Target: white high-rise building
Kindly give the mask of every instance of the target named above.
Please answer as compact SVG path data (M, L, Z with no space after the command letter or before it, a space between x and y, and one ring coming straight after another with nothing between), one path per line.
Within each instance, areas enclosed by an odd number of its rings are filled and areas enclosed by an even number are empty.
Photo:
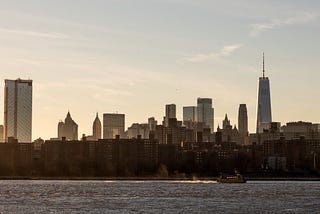
M212 99L208 98L198 98L197 101L197 122L202 122L211 129L211 132L215 131L214 130L214 110L212 107Z
M13 137L20 142L31 142L32 138L32 80L26 80L19 79L15 80L5 80L5 85L4 92L5 90L4 99L4 138L7 142L9 137Z
M263 76L259 78L259 82L257 112L257 122L256 133L262 133L265 128L269 127L271 122L272 122L271 105L270 90L269 78L265 77L264 60L264 54L263 56Z

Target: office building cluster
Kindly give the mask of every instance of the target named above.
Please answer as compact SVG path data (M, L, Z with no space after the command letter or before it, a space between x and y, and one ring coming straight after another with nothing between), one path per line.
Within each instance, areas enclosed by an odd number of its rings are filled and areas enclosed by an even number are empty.
M0 126L0 140L7 143L1 145L5 152L3 157L7 162L12 157L20 158L18 154L26 154L22 156L31 163L30 167L38 167L39 160L43 167L53 169L62 163L54 162L58 160L71 161L80 161L93 164L90 170L100 174L100 168L94 168L98 163L105 167L109 167L111 171L102 175L124 175L124 171L119 172L119 166L127 167L129 174L138 175L144 170L149 173L154 173L159 165L164 164L169 167L169 171L173 169L179 170L184 167L190 174L193 170L203 173L200 169L217 171L232 168L240 168L245 171L274 170L293 170L319 169L320 145L320 125L302 121L290 122L285 125L272 120L270 84L269 78L265 76L264 55L262 74L258 82L258 90L256 128L256 133L249 133L248 126L248 114L247 105L243 103L239 104L238 111L238 121L233 126L227 114L222 122L215 128L213 99L200 97L196 101L196 105L182 107L183 113L182 122L177 119L177 106L173 103L165 105L163 121L159 122L153 117L149 117L146 123L134 123L126 130L125 125L125 114L113 113L102 113L102 123L97 112L93 121L91 134L78 136L78 124L73 120L68 110L65 120L58 123L57 136L45 141L38 139L32 143L32 80L5 80L4 107L4 124ZM42 175L50 172L40 170ZM73 157L73 151L78 151L77 155ZM0 167L11 167L6 165ZM77 167L67 165L66 167ZM60 171L55 174L64 173ZM113 163L107 166L102 164L108 164ZM299 149L298 154L295 149Z

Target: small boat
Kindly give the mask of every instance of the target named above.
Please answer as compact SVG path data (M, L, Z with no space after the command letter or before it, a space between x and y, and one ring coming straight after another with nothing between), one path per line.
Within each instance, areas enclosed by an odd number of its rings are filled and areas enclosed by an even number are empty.
M220 183L246 183L246 180L241 174L237 173L233 175L222 175L217 178L217 182Z

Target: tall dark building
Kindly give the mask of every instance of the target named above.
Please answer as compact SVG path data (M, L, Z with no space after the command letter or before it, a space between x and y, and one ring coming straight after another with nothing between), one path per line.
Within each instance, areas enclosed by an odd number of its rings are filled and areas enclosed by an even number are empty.
M76 122L72 119L69 110L68 112L64 122L60 121L58 124L58 138L61 139L64 137L67 139L65 140L78 140L78 126Z
M100 139L101 139L102 135L102 129L101 122L98 116L98 112L96 115L96 117L93 123L93 131L92 136L93 134L93 139L97 140Z
M191 129L195 128L195 127L197 123L197 107L193 106L185 106L187 107L183 107L183 124L187 129Z
M183 120L184 124L186 122L196 122L197 120L197 107L193 106L185 106L187 107L183 107Z
M223 129L227 129L230 125L231 127L230 123L230 119L229 121L227 114L225 114L225 119L223 121Z
M257 115L257 122L256 133L263 133L263 130L268 127L272 121L271 108L270 88L269 79L270 78L266 77L265 76L264 55L263 53L263 76L259 78L259 89L258 94Z
M115 139L118 134L122 139L124 137L125 133L125 114L120 114L107 113L103 114L103 138L106 139Z
M154 117L150 117L149 119L148 117L148 125L149 131L155 131L156 130L157 122Z
M4 141L3 130L3 125L0 125L0 142L3 142Z
M176 118L176 105L174 104L167 104L165 107L165 119L164 117L165 126L168 127L169 125L169 120L172 119Z
M238 114L238 129L240 134L243 135L247 135L248 133L248 120L247 109L246 104L240 104Z
M214 130L214 110L212 107L212 99L208 98L198 98L197 101L197 122L202 122L211 129L211 132L215 131Z

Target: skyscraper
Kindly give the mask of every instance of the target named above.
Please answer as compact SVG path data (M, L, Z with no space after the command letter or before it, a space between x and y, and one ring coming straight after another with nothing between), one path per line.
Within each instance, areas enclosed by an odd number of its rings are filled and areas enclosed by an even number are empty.
M102 135L101 133L102 125L101 127L101 122L98 116L98 112L96 115L96 117L93 123L93 139L96 140L101 139Z
M183 122L196 122L197 120L197 107L193 106L186 106L188 107L183 107Z
M226 129L231 126L230 124L230 120L228 118L227 114L225 114L225 119L223 121L223 129Z
M3 142L4 141L4 137L3 132L4 131L3 128L4 130L3 125L0 125L0 142Z
M268 127L270 123L271 121L272 123L271 106L270 89L269 78L265 76L264 53L263 55L263 76L259 78L258 100L257 109L257 122L256 133L262 133L264 128Z
M154 117L150 117L149 119L148 117L148 125L149 131L155 131L156 130L157 122Z
M197 122L202 122L210 128L212 133L214 130L214 110L212 107L212 99L208 98L198 98L197 101Z
M174 104L167 104L165 107L165 126L167 127L169 123L169 119L176 118L176 105Z
M114 139L118 134L120 137L124 137L125 123L125 115L123 114L119 114L105 113L107 114L103 114L103 138L106 139Z
M5 80L5 85L4 92L5 90L4 99L4 138L7 142L8 137L12 137L16 138L20 142L31 142L32 134L32 80L26 80L18 79L16 80Z
M248 134L248 122L247 109L246 104L241 104L239 105L238 118L238 129L240 134L243 135L243 136Z
M64 137L67 139L65 140L78 140L78 126L76 122L71 118L71 115L69 111L68 112L64 122L60 121L58 124L58 138L61 139Z

